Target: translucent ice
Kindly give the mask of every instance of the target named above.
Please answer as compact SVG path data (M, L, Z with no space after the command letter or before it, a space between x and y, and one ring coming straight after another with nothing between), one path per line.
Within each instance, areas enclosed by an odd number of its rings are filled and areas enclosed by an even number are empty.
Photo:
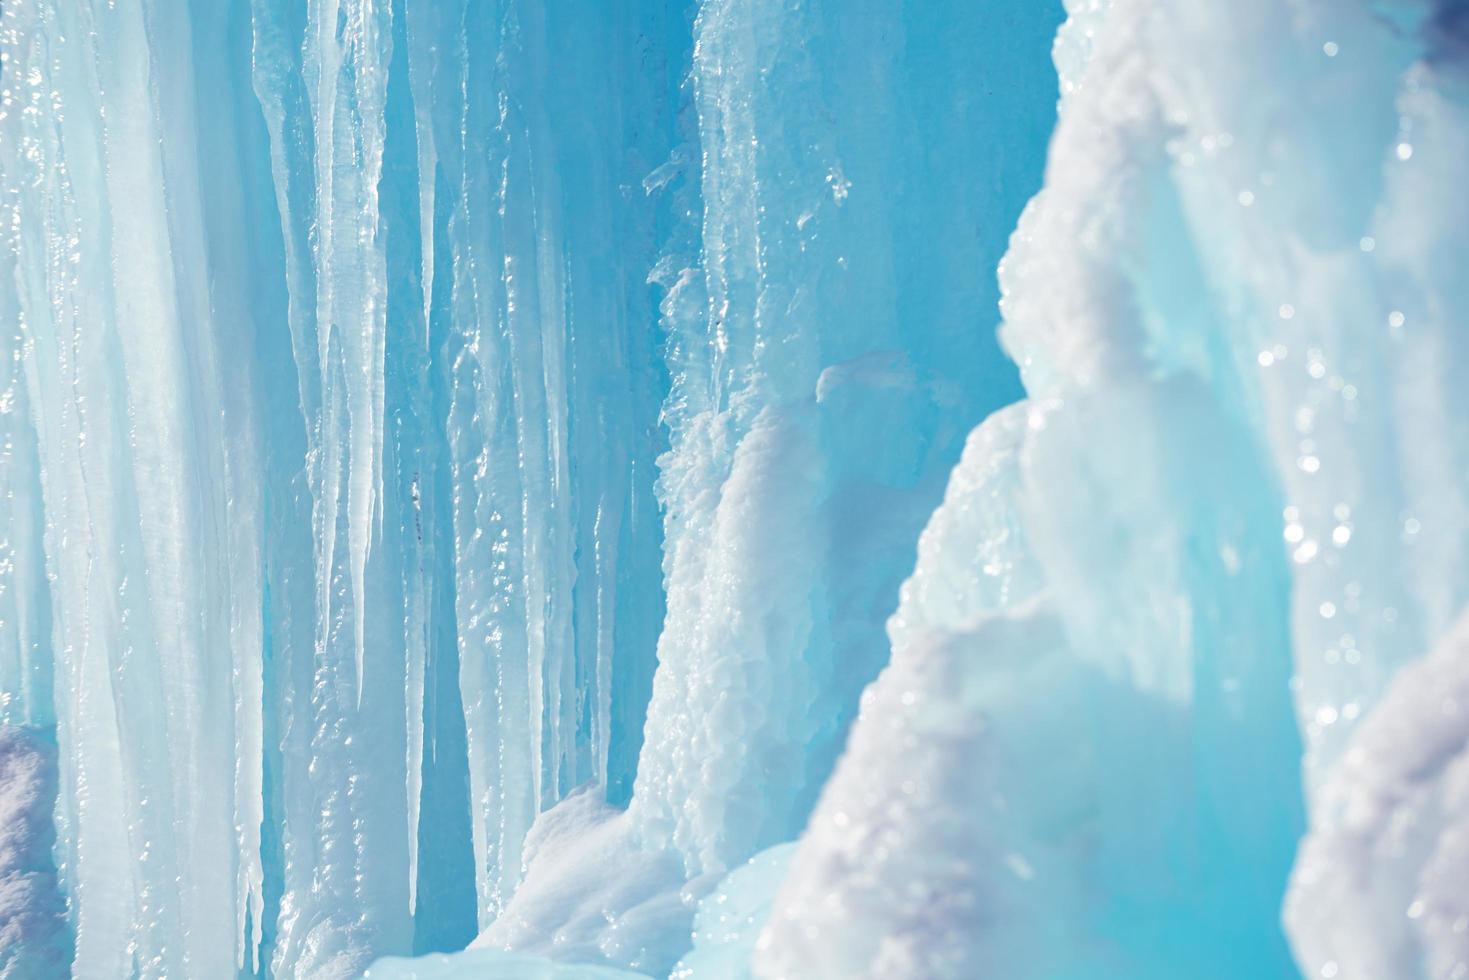
M1463 158L1457 6L1298 4L1285 24L1275 3L1178 9L1121 1L1076 4L1056 48L1064 96L1044 189L1028 209L1003 267L1005 342L1021 366L1031 404L982 425L924 536L917 568L892 623L893 664L868 694L850 744L800 844L755 965L766 976L970 977L989 964L1007 976L1280 976L1294 970L1276 923L1306 799L1312 830L1287 904L1292 946L1312 976L1448 976L1463 968L1454 939L1455 904L1442 887L1454 868L1452 741L1436 712L1455 703L1444 667L1410 666L1380 706L1388 681L1447 628L1463 599L1461 390L1439 380L1462 335L1463 293L1432 256L1462 252L1464 189L1438 161ZM1304 741L1304 790L1297 788L1296 730Z
M723 878L718 888L700 900L693 924L692 938L693 948L674 968L669 975L672 980L739 980L750 976L754 951L769 917L773 898L781 880L785 877L794 845L787 843L761 852Z
M1469 394L1460 380L1469 310L1469 13L1459 0L994 0L688 0L6 0L0 8L0 977L667 977L701 980L1274 977L1416 980L1468 972L1463 711L1469 571Z

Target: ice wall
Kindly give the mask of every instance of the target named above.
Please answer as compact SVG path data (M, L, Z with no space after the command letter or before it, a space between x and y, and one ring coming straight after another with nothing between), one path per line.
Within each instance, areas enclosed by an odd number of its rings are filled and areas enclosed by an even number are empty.
M3 7L4 96L0 116L3 509L0 560L0 709L5 720L53 727L60 750L59 856L76 932L75 976L354 976L380 954L464 945L518 882L522 841L536 813L587 781L625 803L639 747L664 595L658 585L661 529L653 488L665 375L646 277L662 212L629 192L667 155L685 25L679 11L629 3L577 14L536 3L16 3ZM434 903L416 915L420 884Z
M796 836L832 763L861 691L886 656L881 633L917 536L969 426L1016 391L982 313L997 299L991 282L959 271L993 264L1038 172L1050 111L1050 71L1042 58L1060 12L1042 7L1003 17L1009 33L995 33L982 11L920 12L873 4L856 18L845 5L704 4L693 25L692 124L703 167L689 174L691 149L681 145L644 183L645 191L674 198L675 223L654 272L668 341L670 449L660 461L659 495L666 512L664 566L668 605L633 798L626 814L588 814L572 800L542 817L531 837L542 841L520 892L476 943L666 974L689 946L695 900L758 851ZM959 92L1011 85L1014 97L1001 103L954 96ZM964 223L934 222L935 192L968 217ZM943 163L968 159L991 175L981 186ZM954 68L942 79L933 76L935 58ZM910 314L933 328L909 329Z
M206 205L196 161L174 151L194 139L193 72L186 13L170 7L150 26L136 6L6 4L0 170L5 176L7 342L20 351L26 415L7 411L6 425L24 433L6 451L33 454L34 467L5 468L18 493L7 498L18 551L7 563L6 661L25 669L3 683L25 699L16 718L55 726L60 749L59 860L76 930L76 972L80 977L231 972L243 946L242 923L260 893L261 578L259 568L260 503L254 441L242 424L253 396L248 385L228 383L229 371L246 369L241 318L212 306L211 289L244 295L238 273L226 264L213 279L206 264ZM50 664L51 684L27 681ZM49 609L49 629L35 621Z
M1097 0L1038 2L418 0L6 0L0 11L0 726L0 925L0 974L93 977L354 977L421 976L937 977L1452 976L1463 970L1459 622L1468 586L1462 394L1466 17L1450 0L1244 0L1231 4Z
M0 451L0 709L5 721L38 726L59 745L58 859L76 938L76 976L352 976L378 955L459 946L499 917L526 873L535 817L582 786L601 807L634 804L617 829L671 892L799 832L864 686L887 656L879 628L965 431L1017 389L990 332L991 267L1038 174L1051 97L1043 53L1058 13L831 5L457 2L405 0L80 3L16 0L3 9ZM688 946L691 905L678 899L675 930L650 933L669 965Z
M1056 48L1064 97L1043 191L1027 211L1003 266L1005 342L1021 366L1030 400L981 426L925 534L891 632L894 662L867 694L850 745L799 847L754 961L760 976L1157 976L1281 976L1295 972L1277 923L1306 800L1311 832L1293 877L1286 918L1300 971L1313 977L1448 976L1465 968L1448 880L1457 864L1453 651L1402 671L1447 630L1463 601L1462 394L1449 382L1465 311L1453 256L1462 255L1463 188L1444 161L1462 158L1462 11L1452 5L1304 4L1178 5L1076 2ZM1296 730L1304 743L1303 787L1297 788Z
M672 842L692 873L723 871L798 832L834 757L859 692L885 659L880 626L964 432L985 413L1013 397L1014 383L984 324L993 297L987 280L959 272L996 261L1009 219L1032 186L1050 116L1045 64L1036 60L1056 20L1044 4L1027 13L864 5L709 2L694 22L693 109L697 112L702 210L695 255L669 250L657 270L669 287L662 309L671 340L670 451L661 464L660 490L667 512L665 563L668 609L631 814L649 840ZM932 221L935 205L965 214L963 222ZM1007 100L973 100L991 85L1009 90Z

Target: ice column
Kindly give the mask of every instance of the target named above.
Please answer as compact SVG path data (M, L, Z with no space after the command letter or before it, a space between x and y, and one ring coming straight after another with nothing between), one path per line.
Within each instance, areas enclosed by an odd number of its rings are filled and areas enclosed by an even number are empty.
M5 413L16 434L11 451L35 452L37 483L22 484L7 505L20 509L9 533L16 597L7 641L7 689L14 677L30 721L49 721L52 705L28 675L8 673L11 661L46 657L39 629L50 633L56 689L65 693L53 700L61 768L59 816L63 881L76 910L76 976L231 974L248 955L242 925L262 886L258 852L251 844L260 820L259 727L261 666L258 491L245 385L231 384L230 369L241 361L205 269L210 249L195 152L191 23L187 8L162 2L149 13L134 5L21 3L6 5L1 175L9 223L2 326L23 380L26 418ZM34 546L36 488L44 505L43 553ZM49 599L37 599L35 583L48 582ZM30 617L49 606L50 623Z
M428 308L433 383L442 393L447 491L441 512L452 527L454 606L466 727L479 915L486 924L508 900L522 874L522 843L536 815L588 781L624 799L637 747L662 597L656 582L661 533L652 494L653 464L661 439L656 424L664 387L650 326L655 320L643 281L658 207L630 191L668 150L676 60L662 63L654 45L676 35L677 13L617 2L589 9L556 3L435 4L406 3L409 76L417 141L423 296Z

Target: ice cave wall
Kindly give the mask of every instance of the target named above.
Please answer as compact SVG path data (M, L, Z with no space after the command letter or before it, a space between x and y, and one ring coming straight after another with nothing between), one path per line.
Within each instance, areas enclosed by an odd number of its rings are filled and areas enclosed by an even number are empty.
M535 816L585 784L584 804L632 805L612 830L656 866L652 889L675 907L615 952L589 946L591 957L670 966L690 942L684 878L712 883L758 850L798 835L866 685L888 656L881 626L967 430L1020 389L993 336L994 264L1039 174L1055 96L1047 53L1060 7L878 4L412 2L13 2L4 4L0 171L4 189L5 456L4 721L53 733L58 748L55 873L68 904L75 976L351 976L379 955L459 947L501 916L524 874Z
M0 888L0 974L25 977L70 961L75 977L355 977L380 956L476 947L450 957L383 961L371 977L672 975L684 978L1309 976L1414 980L1469 969L1456 875L1464 860L1459 616L1466 590L1464 338L1466 10L1454 0L1242 0L1232 3L1071 0L1063 11L1041 3L487 0L4 0L0 34L0 722Z

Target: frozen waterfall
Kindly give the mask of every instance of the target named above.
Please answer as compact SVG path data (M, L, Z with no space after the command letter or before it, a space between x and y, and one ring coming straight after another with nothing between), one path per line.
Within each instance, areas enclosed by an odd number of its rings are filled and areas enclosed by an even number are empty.
M1469 974L1469 394L1469 5L1460 0L104 0L0 0L0 980L647 978L690 980L1449 980Z

